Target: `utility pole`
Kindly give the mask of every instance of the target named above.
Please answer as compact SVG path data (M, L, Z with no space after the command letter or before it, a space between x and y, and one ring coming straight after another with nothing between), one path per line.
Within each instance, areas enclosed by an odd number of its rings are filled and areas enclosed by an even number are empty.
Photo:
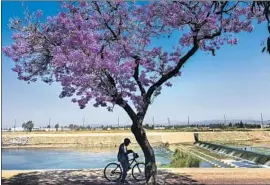
M16 123L16 118L15 118L14 131L15 133Z
M168 125L170 128L170 118L166 118L168 119Z
M263 116L261 112L261 129L263 129Z
M188 128L189 126L189 115L188 117Z
M226 125L226 118L224 113L224 125Z
M50 127L51 117L49 120L49 132L50 130L50 129L51 125Z
M152 119L153 127L155 124L154 115Z
M119 115L118 117L118 130L119 128Z
M84 116L83 121L83 127L84 129L85 118Z

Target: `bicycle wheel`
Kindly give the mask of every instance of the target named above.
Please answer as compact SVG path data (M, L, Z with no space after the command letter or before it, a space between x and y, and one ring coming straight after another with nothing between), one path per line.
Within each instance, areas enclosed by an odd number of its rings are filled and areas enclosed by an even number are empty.
M142 181L145 180L145 164L143 163L137 163L133 166L132 171L132 175L134 179L138 181Z
M104 177L109 181L116 181L120 180L120 179L122 175L122 170L119 164L115 163L110 163L105 167L104 172Z

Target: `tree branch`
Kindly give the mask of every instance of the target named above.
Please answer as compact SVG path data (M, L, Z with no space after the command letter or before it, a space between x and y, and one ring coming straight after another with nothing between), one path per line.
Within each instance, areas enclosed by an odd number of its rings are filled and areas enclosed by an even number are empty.
M147 92L146 97L150 100L151 97L154 91L159 87L165 82L169 79L176 75L179 71L180 69L187 60L193 55L194 55L197 50L198 50L199 46L197 42L197 40L194 44L194 45L191 50L188 51L187 54L180 59L177 65L173 70L168 73L164 75L154 84L149 88Z
M208 35L204 36L203 40L204 39L212 39L217 36L220 36L221 34L221 28L219 31L211 35Z
M137 116L133 109L132 109L128 103L124 101L122 97L119 97L116 102L116 104L122 107L123 107L123 108L127 113L133 122L136 120Z
M154 91L159 87L165 82L177 74L183 65L190 57L194 55L199 48L199 46L198 41L196 37L194 37L194 44L192 48L192 49L189 50L186 55L181 58L176 66L173 70L168 73L164 75L154 84L148 89L146 96L146 99L147 97L149 101ZM208 35L203 38L205 39L212 39L215 37L220 35L221 34L221 30L219 30L219 31L211 35Z
M146 92L140 80L139 79L139 62L140 58L137 56L132 57L135 59L136 66L135 69L134 74L133 76L137 84L138 85L142 96L144 96Z
M127 113L133 122L136 118L136 114L129 104L125 101L121 95L116 91L116 94L113 96L111 96L114 100L116 104L122 107L123 107L123 108ZM108 80L108 81L112 87L116 88L116 84L113 78L109 73L105 71L105 74Z
M117 36L110 26L109 27L108 22L104 21L104 23L106 27L112 34L115 40L117 40ZM98 2L92 2L94 3L99 14L102 16L102 14L98 4L96 3Z

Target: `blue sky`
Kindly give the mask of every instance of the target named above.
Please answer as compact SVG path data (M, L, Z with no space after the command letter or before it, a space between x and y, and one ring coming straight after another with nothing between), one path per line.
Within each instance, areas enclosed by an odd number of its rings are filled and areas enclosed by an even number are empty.
M174 87L170 88L164 88L161 94L150 108L145 119L146 122L152 123L152 118L154 115L156 124L167 123L167 118L170 118L171 123L176 123L180 121L186 121L189 115L191 121L218 119L223 119L223 115L226 114L227 119L260 119L260 113L262 112L265 120L270 118L270 56L266 54L262 54L260 44L267 36L266 24L256 25L254 33L243 33L239 35L239 45L233 47L228 45L223 47L217 52L215 57L202 52L197 53L185 66L182 71L182 77L173 80ZM83 111L79 107L68 99L62 99L58 98L61 88L59 84L48 85L40 82L30 84L17 80L17 74L10 70L13 66L13 62L2 54L2 127L8 127L14 124L16 118L17 126L21 126L24 121L33 120L36 126L46 126L51 117L51 125L58 123L61 125L78 124L82 124L84 116L86 120L84 124L102 124L106 125L117 124L117 118L120 117L120 124L131 124L129 119L125 112L120 108L116 108L113 113L109 112L104 108L94 108L90 103ZM8 46L11 42L11 33L7 26L9 18L16 16L23 17L23 10L20 2L2 2L2 46ZM31 11L42 9L45 16L51 15L57 13L60 5L56 2L25 2ZM164 44L164 40L156 40L152 43L159 45L163 45L165 49L169 50L171 45L178 42L175 35L170 41Z

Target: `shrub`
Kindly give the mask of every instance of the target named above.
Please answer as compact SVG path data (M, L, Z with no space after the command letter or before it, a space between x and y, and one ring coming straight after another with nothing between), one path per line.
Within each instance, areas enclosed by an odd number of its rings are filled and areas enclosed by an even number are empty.
M167 142L163 145L167 148L169 148L169 143Z
M200 163L200 160L197 158L185 152L181 151L178 149L176 149L173 155L172 159L170 163L170 167L199 167Z

